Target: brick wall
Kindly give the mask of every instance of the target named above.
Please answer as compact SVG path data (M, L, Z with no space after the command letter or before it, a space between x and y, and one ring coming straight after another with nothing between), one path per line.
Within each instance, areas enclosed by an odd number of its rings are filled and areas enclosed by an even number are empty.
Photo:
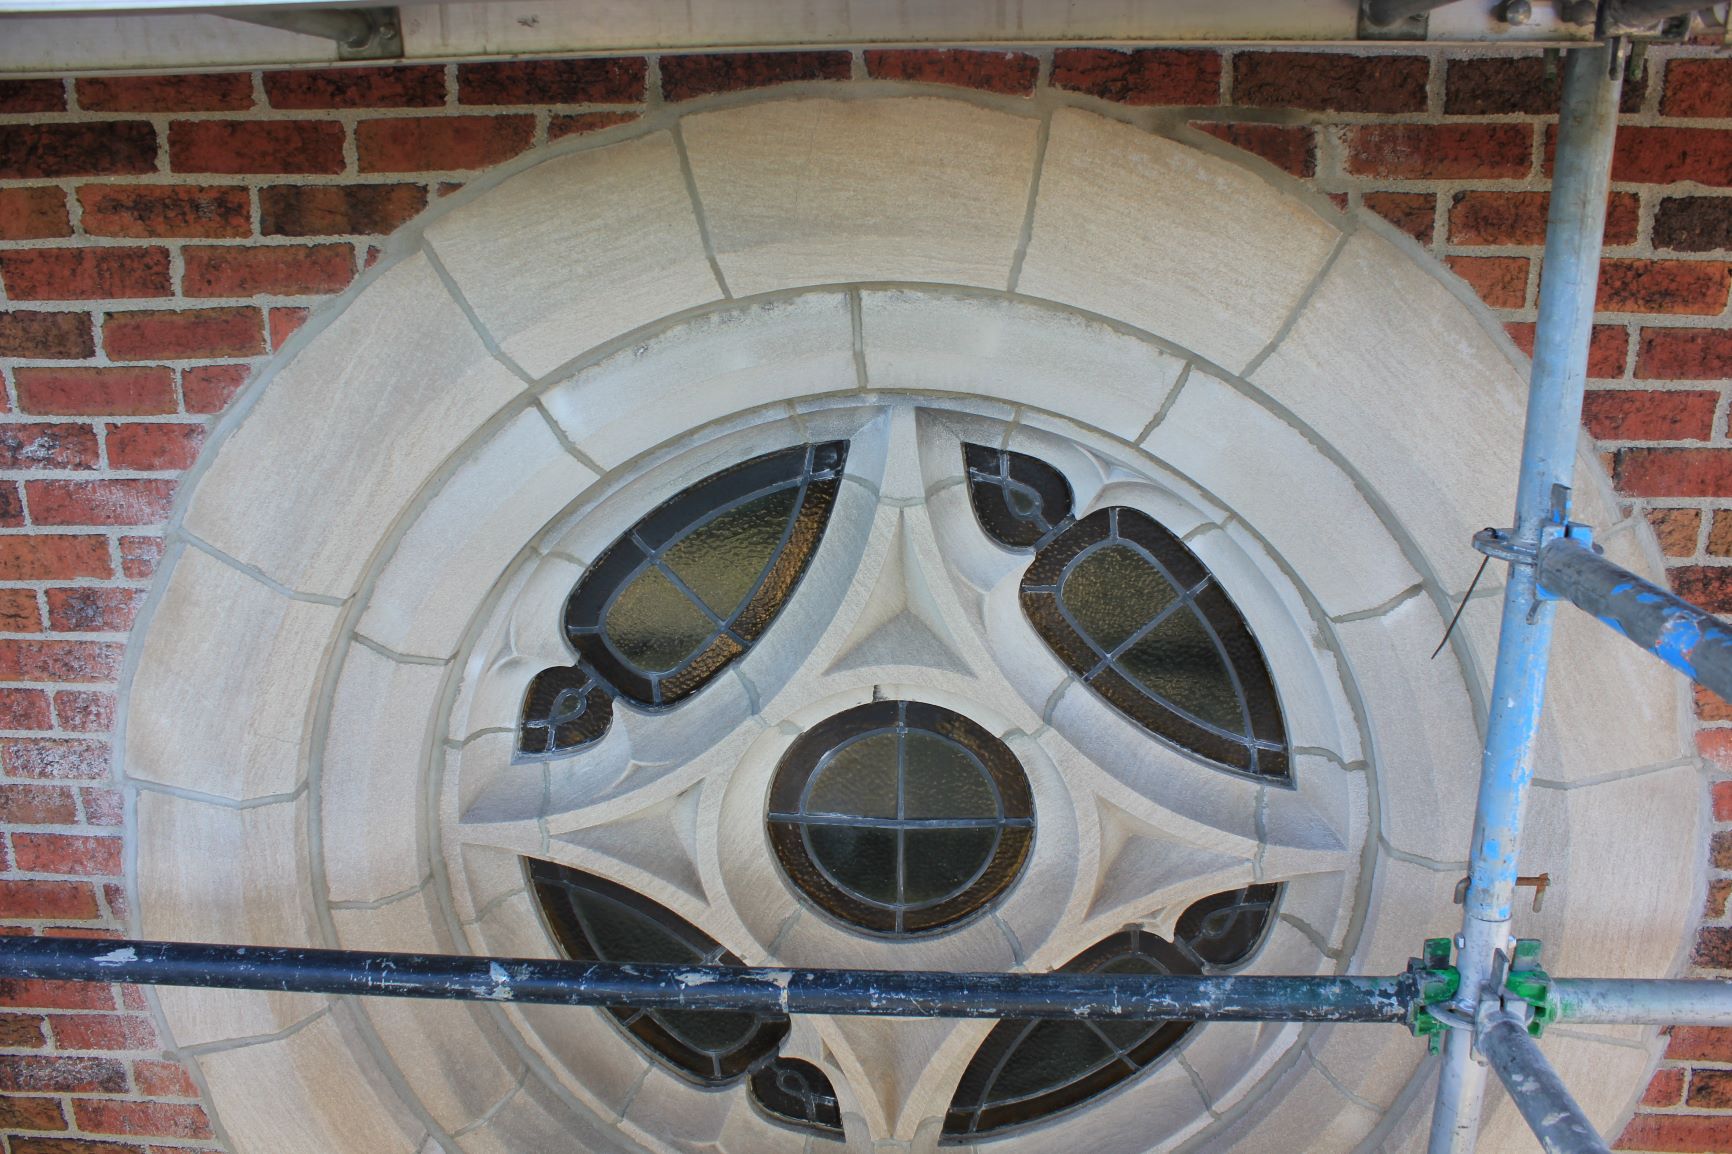
M1531 343L1557 82L1542 57L1480 57L1401 48L1355 53L1070 49L1034 54L921 51L823 51L237 73L171 78L0 79L0 808L0 922L16 931L114 936L125 923L120 798L109 782L115 683L126 636L160 550L160 523L208 425L273 348L368 263L378 240L479 170L560 138L625 123L656 103L791 81L904 80L1027 96L1046 84L1107 102L1154 107L1313 183L1347 211L1373 211L1393 221L1470 283L1524 344ZM1626 87L1586 418L1622 493L1653 522L1680 591L1715 611L1732 612L1732 457L1725 378L1732 376L1732 60L1684 47L1652 53L1646 76ZM0 981L0 1139L11 1154L136 1154L216 1145L194 1086L161 1047L137 990ZM1646 1151L1732 1151L1732 1030L1680 1029L1622 1147ZM1717 787L1714 882L1695 958L1704 973L1732 972L1732 781ZM1732 707L1703 697L1701 747L1712 763L1732 773Z

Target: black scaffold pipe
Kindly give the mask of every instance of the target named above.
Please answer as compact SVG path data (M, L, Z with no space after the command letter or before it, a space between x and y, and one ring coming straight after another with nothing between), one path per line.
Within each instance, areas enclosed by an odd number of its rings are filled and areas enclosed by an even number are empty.
M704 965L619 965L570 961L36 937L0 937L0 977L543 1004L911 1017L1341 1022L1402 1022L1418 991L1414 976L1358 977L956 973L909 971L771 969Z
M1613 563L1578 540L1558 537L1541 548L1536 579L1543 592L1572 602L1650 652L1724 698L1732 699L1732 627L1674 594Z
M1611 1154L1607 1146L1530 1035L1526 1023L1511 1014L1495 1014L1481 1024L1477 1043L1547 1154Z

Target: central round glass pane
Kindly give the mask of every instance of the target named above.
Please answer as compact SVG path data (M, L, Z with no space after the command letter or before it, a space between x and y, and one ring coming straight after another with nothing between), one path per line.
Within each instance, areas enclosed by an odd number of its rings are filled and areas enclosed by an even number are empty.
M772 785L768 819L771 840L784 871L796 888L830 915L859 928L896 935L926 932L950 926L984 910L1013 883L1027 857L1033 838L1032 802L1026 778L1010 749L984 728L955 712L921 702L885 700L835 714L800 736L781 760Z

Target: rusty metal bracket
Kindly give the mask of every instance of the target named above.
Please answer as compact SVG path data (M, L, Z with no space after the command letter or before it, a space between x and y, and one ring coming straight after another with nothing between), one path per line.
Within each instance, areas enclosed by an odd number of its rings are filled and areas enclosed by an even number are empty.
M1536 913L1541 911L1545 894L1551 883L1549 873L1518 876L1515 883L1517 888L1530 888L1534 890L1532 905L1532 911ZM1454 904L1463 905L1471 879L1464 877L1456 885L1453 897Z

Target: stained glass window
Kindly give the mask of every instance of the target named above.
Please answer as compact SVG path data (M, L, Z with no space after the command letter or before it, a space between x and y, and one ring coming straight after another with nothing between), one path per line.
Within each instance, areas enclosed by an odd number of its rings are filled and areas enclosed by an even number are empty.
M530 859L528 869L538 902L558 944L567 956L584 962L741 965L742 961L692 925L647 898L605 880L548 862ZM607 1011L636 1042L685 1075L704 1084L722 1084L743 1075L773 1055L790 1028L786 1016L715 1010L681 1010L608 1007Z
M649 513L605 550L583 575L565 604L564 631L580 660L573 666L543 670L526 691L518 749L525 757L552 754L595 740L607 732L615 696L649 708L669 706L698 691L757 641L784 606L815 553L841 484L847 444L837 441L796 447L756 457L692 485Z
M887 934L921 933L949 926L984 910L1012 884L1024 865L1033 839L1032 799L1026 777L1009 748L975 722L949 710L917 701L878 701L839 713L804 732L781 758L771 789L768 818L771 842L787 877L824 911L856 927Z
M960 1142L1041 1120L1091 1100L1153 1065L1191 1031L1196 1023L1164 1021L1089 1021L1007 1019L996 1025L977 1050L960 1081L947 1114L944 1133L947 1141ZM1267 933L1280 893L1279 885L1259 885L1214 896L1190 906L1179 919L1173 942L1134 928L1120 931L1060 967L1066 972L1124 974L1198 974L1228 971L1249 961Z
M999 543L1035 551L1021 583L1021 606L1037 633L1086 685L1154 735L1230 769L1264 778L1290 780L1290 755L1278 698L1262 651L1237 607L1183 542L1147 515L1129 507L1111 506L1074 520L1069 486L1052 467L1025 455L968 444L964 449L973 503L983 529Z
M821 1069L806 1061L789 1058L778 1058L753 1071L749 1083L752 1098L764 1111L779 1121L787 1122L837 1138L843 1134L840 1109L833 1086Z

